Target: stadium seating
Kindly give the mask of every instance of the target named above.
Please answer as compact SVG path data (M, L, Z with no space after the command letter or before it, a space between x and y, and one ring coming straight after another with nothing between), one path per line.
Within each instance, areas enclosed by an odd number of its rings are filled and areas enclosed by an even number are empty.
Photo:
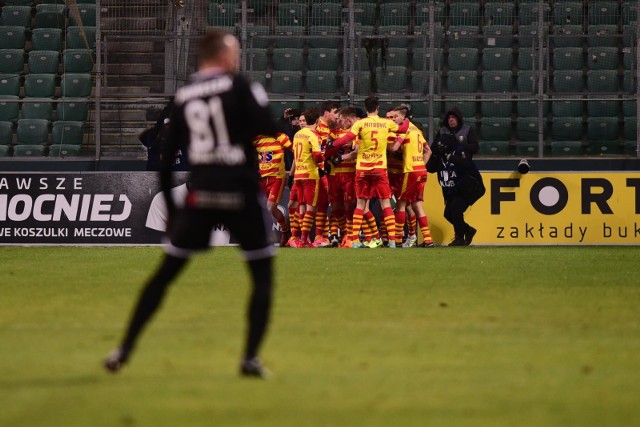
M53 108L51 102L23 102L21 110L21 119L42 119L51 122L53 115Z
M342 5L337 3L319 2L320 3L313 2L311 14L311 26L340 26L342 22Z
M20 87L21 87L19 74L0 74L0 96L6 95L17 96L20 94Z
M52 126L52 144L82 145L84 136L84 122L68 121L63 121L59 120L54 122Z
M258 82L259 83L263 86L267 86L267 78L265 72L266 71L244 71L242 74L247 78L252 81Z
M588 21L589 25L617 25L620 17L618 2L612 1L588 1Z
M20 49L0 49L0 73L19 74L23 72L24 68L24 50Z
M636 2L628 1L623 1L622 7L622 11L623 25L628 25L637 20L637 11L638 7Z
M303 91L302 72L300 71L275 71L272 73L271 88L271 92L282 94L298 94Z
M381 50L381 63L387 66L395 66L406 67L408 64L408 57L406 49L398 48L389 48Z
M480 32L478 27L468 26L455 26L451 25L446 33L447 37L447 41L450 48L477 48L479 43L479 38Z
M617 117L620 113L620 100L591 100L587 102L587 111L589 116L606 117Z
M517 101L516 104L516 111L518 116L525 117L533 117L538 115L538 101ZM546 117L550 110L550 102L544 102L542 106L543 106L543 116Z
M56 110L56 114L57 120L76 121L86 121L88 117L88 107L87 102L77 101L69 101L62 99L66 102L58 102Z
M31 13L31 6L2 6L1 23L4 26L18 26L27 28L31 28L31 22L32 18Z
M38 74L33 73L25 75L24 86L25 97L53 98L55 94L56 83L54 74Z
M38 144L43 145L47 143L49 132L49 121L44 119L31 119L27 118L18 120L16 136L17 135L17 144Z
M565 100L554 100L551 104L551 108L552 114L556 117L582 117L583 113L583 102L579 101Z
M538 3L524 3L520 2L519 9L518 17L520 25L530 25L538 22L539 8ZM550 14L550 9L549 5L545 3L543 11L543 16L544 22L549 22Z
M338 52L336 49L317 48L310 48L308 52L307 62L309 70L333 70L335 72L338 68L339 63Z
M300 49L291 49L273 49L272 64L273 70L284 71L288 70L292 71L303 70L303 51Z
M354 5L354 9L355 21L363 25L368 26L372 26L376 25L377 6L375 3L367 2L364 3L360 2L356 2Z
M301 26L277 26L275 30L275 36L277 36L274 41L274 48L285 48L302 49L304 46L304 39L300 37L304 36L305 28Z
M425 1L416 1L416 15L415 19L417 27L423 24L427 24L430 22L429 11L430 3ZM445 20L445 2L437 2L432 5L434 6L433 13L433 22L443 24Z
M402 2L386 3L386 2L380 5L380 17L381 25L386 26L388 25L409 26L409 2Z
M550 145L551 150L551 154L555 156L574 156L583 154L583 146L581 141L552 141Z
M39 4L37 7L37 11L35 15L35 28L53 28L64 29L66 25L66 19L65 12L61 12L60 10L66 10L66 6L63 4Z
M29 52L28 61L29 73L48 73L55 74L58 72L59 64L59 58L60 56L58 51L49 50Z
M427 24L422 24L422 25L414 27L414 47L419 48L430 47L430 38L431 30ZM438 23L433 26L434 42L434 47L436 48L441 47L444 39L444 28L442 24Z
M587 88L589 92L608 92L606 93L617 92L619 89L617 70L592 70L587 72Z
M45 156L46 152L46 148L44 145L34 144L26 144L22 145L18 145L14 147L14 157L41 157Z
M531 94L537 93L537 83L538 81L534 72L527 70L523 70L518 72L517 79L516 88L518 92L530 93Z
M522 141L522 140L515 143L515 151L516 155L524 157L537 157L539 154L539 144L536 139L536 141Z
M479 154L486 156L510 156L510 145L509 141L503 140L497 141L493 141L481 140L479 147Z
M472 93L476 92L478 88L478 84L477 73L476 71L462 70L463 71L449 71L448 76L447 82L447 86L449 91L455 93Z
M624 141L623 148L624 146L624 154L625 154L636 157L638 154L637 140L630 140L628 141Z
M0 26L0 40L2 40L2 47L5 49L25 49L26 33L25 28L21 26Z
M73 49L95 49L96 39L96 26L86 26L82 27L74 26L68 26L66 32L66 48ZM86 36L86 42L84 41Z
M618 139L620 135L620 131L617 117L589 117L587 120L587 136L590 141L613 141Z
M450 70L477 70L479 65L479 53L477 49L473 48L449 48L448 65Z
M513 27L510 25L492 25L490 26L485 26L483 31L484 39L484 46L487 47L508 48L512 48L514 44Z
M551 135L554 140L565 141L572 140L577 141L582 139L583 129L583 121L582 117L559 117L555 116L552 118L551 131Z
M79 145L61 144L57 144L55 145L51 145L49 149L49 157L59 157L63 158L66 157L79 156L81 148Z
M510 118L494 117L482 117L481 124L479 127L479 136L481 140L492 141L509 141L512 136L512 124Z
M569 47L582 47L584 39L583 34L583 29L581 25L555 25L553 32L553 41L556 48Z
M408 37L409 33L409 26L393 25L387 25L385 26L380 26L378 30L380 36L388 36L387 43L389 47L404 48L408 47L410 38Z
M587 66L592 70L617 70L619 62L618 56L619 50L613 47L593 47L587 49Z
M94 64L92 51L87 49L66 49L63 53L63 64L64 72L79 73L89 73L93 70Z
M629 117L625 118L623 126L623 137L627 140L637 140L637 117Z
M518 117L516 121L516 136L519 141L538 141L538 124L539 122L537 117Z
M330 94L336 93L338 85L337 84L335 71L321 71L315 70L313 71L307 71L306 76L306 87L308 93Z
M60 88L62 97L79 98L85 98L90 96L93 87L90 74L84 73L66 73L61 76L61 81Z
M584 81L582 71L572 70L559 70L553 72L553 87L556 92L565 93L571 93L582 92L584 89Z
M529 25L520 25L518 29L518 37L519 45L522 49L522 47L531 48L538 45L538 38L539 30L537 24L531 24ZM546 39L549 33L549 27L545 26L543 29L543 35Z
M431 52L429 49L419 48L413 49L412 66L414 70L429 70L431 61L432 61ZM436 49L435 53L435 57L433 59L433 69L438 70L442 68L444 62L443 49Z
M583 2L556 2L554 6L553 15L555 25L582 25L584 19L583 6Z
M621 39L621 38L616 25L589 25L587 42L589 47L616 47Z
M42 50L59 51L62 47L62 30L58 28L36 28L32 30L31 47L32 50Z
M82 25L92 27L96 27L96 5L88 3L79 4L78 11L79 15ZM80 23L76 21L75 15L70 14L70 25L74 26L78 26Z
M283 26L296 26L305 27L307 24L308 7L306 3L281 2L278 6L278 25Z
M450 25L461 25L478 27L480 23L480 7L479 2L452 2L449 6L449 15Z
M513 87L512 75L511 71L506 71L484 71L482 77L482 88L484 92L511 92Z
M13 134L13 123L6 121L0 121L0 146L4 146L12 144Z
M341 42L342 35L341 34L341 30L339 26L312 26L310 29L310 33L311 37L308 42L310 48L325 48L338 49Z
M562 47L553 49L553 57L552 61L555 70L582 70L584 66L584 58L582 48L574 47Z
M10 147L7 145L0 145L0 157L9 157L10 155Z
M247 56L247 69L250 70L262 71L267 69L268 63L267 53L267 49L259 48L248 49Z
M587 151L590 155L595 156L603 155L604 156L616 155L621 153L621 147L619 141L588 141Z
M380 67L376 68L376 79L378 92L387 93L394 93L403 92L406 88L407 79L405 71L406 67L396 67L388 66L384 68Z
M270 43L269 39L265 37L270 34L268 25L252 25L247 27L247 36L249 45L248 46L253 49L257 48L262 49L268 48Z
M510 26L514 24L515 7L515 3L499 2L494 3L485 3L484 8L484 25L506 25Z
M485 70L511 70L513 66L513 52L511 48L484 48L482 58L482 63Z
M0 121L4 121L17 122L19 115L19 103L14 101L19 100L18 96L2 95L0 98Z

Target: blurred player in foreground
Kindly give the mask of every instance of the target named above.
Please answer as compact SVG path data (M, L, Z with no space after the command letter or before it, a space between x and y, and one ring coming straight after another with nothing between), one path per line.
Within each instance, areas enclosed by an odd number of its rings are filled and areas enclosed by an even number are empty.
M177 208L171 195L172 179L170 165L166 160L162 163L160 181L166 198L169 220L165 245L165 256L161 265L142 290L123 340L104 362L105 369L116 373L128 362L140 333L159 307L170 284L183 269L194 251L208 249L210 231L218 224L224 224L238 240L249 267L253 283L248 309L248 327L243 358L240 364L240 375L265 378L269 374L256 355L267 329L272 297L272 258L276 251L271 240L271 221L260 200L257 169L257 155L251 140L257 135L276 135L278 129L269 112L267 94L258 83L249 83L238 75L240 46L236 38L225 32L213 30L206 34L200 47L199 70L193 77L192 83L178 90L175 99L176 105L172 120L172 133L166 148L166 153L174 153L177 148L187 148L191 170L189 180L191 184L183 208ZM172 159L171 155L162 159Z

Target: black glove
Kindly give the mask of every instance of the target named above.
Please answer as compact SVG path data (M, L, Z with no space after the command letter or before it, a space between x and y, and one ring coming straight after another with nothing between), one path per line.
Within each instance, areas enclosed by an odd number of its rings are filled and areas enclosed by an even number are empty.
M325 170L322 168L318 168L319 175L321 178L325 176L326 174Z
M403 153L400 151L395 151L393 152L392 153L393 157L398 160L403 160Z
M287 186L291 189L293 187L294 181L294 175L292 174L290 174L287 181Z
M341 155L339 155L332 158L331 163L335 166L337 166L343 162Z
M440 140L436 140L431 146L431 147L433 154L439 157L444 157L446 147L445 146Z
M334 140L330 139L329 139L326 145L325 150L327 149L331 149L333 146Z

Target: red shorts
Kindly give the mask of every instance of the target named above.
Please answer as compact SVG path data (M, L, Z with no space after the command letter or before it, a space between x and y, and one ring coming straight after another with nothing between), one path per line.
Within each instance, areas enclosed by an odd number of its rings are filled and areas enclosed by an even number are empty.
M423 201L424 195L424 189L427 178L427 174L426 171L419 171L413 172L404 173L404 178L402 182L401 192L399 198L401 200L411 203L418 201Z
M320 186L320 179L302 179L294 181L294 187L297 187L298 197L298 202L301 204L305 204L313 206L317 206Z
M317 199L317 205L321 210L325 212L329 205L329 185L328 176L326 175L321 177L319 181L319 185Z
M366 199L368 200L377 197L380 199L390 199L392 196L386 169L374 169L366 171L358 170L356 171L355 184L356 197L359 199Z
M268 201L271 202L278 203L281 199L282 194L285 187L285 178L283 177L267 176L269 177L260 178L259 182L261 189L267 198Z
M330 178L330 194L331 200L337 204L341 204L350 205L355 203L355 173L338 173Z
M402 185L405 173L388 173L389 182L391 190L394 196L398 199L401 193Z
M289 201L292 202L296 202L296 204L299 200L299 197L298 188L295 184L290 188Z

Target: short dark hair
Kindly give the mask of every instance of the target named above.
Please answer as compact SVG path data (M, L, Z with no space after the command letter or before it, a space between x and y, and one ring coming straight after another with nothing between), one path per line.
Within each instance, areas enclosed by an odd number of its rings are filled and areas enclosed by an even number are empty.
M320 105L320 111L321 115L325 113L326 112L339 108L339 106L338 102L330 100L325 100L327 101L323 101Z
M305 116L305 119L307 123L307 125L311 125L315 124L318 120L321 114L320 115L320 110L316 107L309 107L301 114Z
M212 29L207 31L200 44L199 51L199 62L202 63L207 61L214 60L223 52L228 49L228 45L224 41L225 37L233 35L225 31L216 29Z
M406 106L405 105L401 105L401 106L394 108L392 111L398 112L402 114L405 118L407 116L409 112L409 108Z
M347 117L358 117L356 110L352 107L347 106L340 108L337 112L337 114Z
M379 107L379 98L376 96L371 95L373 96L368 96L364 101L365 109L367 113L372 113L376 111Z

